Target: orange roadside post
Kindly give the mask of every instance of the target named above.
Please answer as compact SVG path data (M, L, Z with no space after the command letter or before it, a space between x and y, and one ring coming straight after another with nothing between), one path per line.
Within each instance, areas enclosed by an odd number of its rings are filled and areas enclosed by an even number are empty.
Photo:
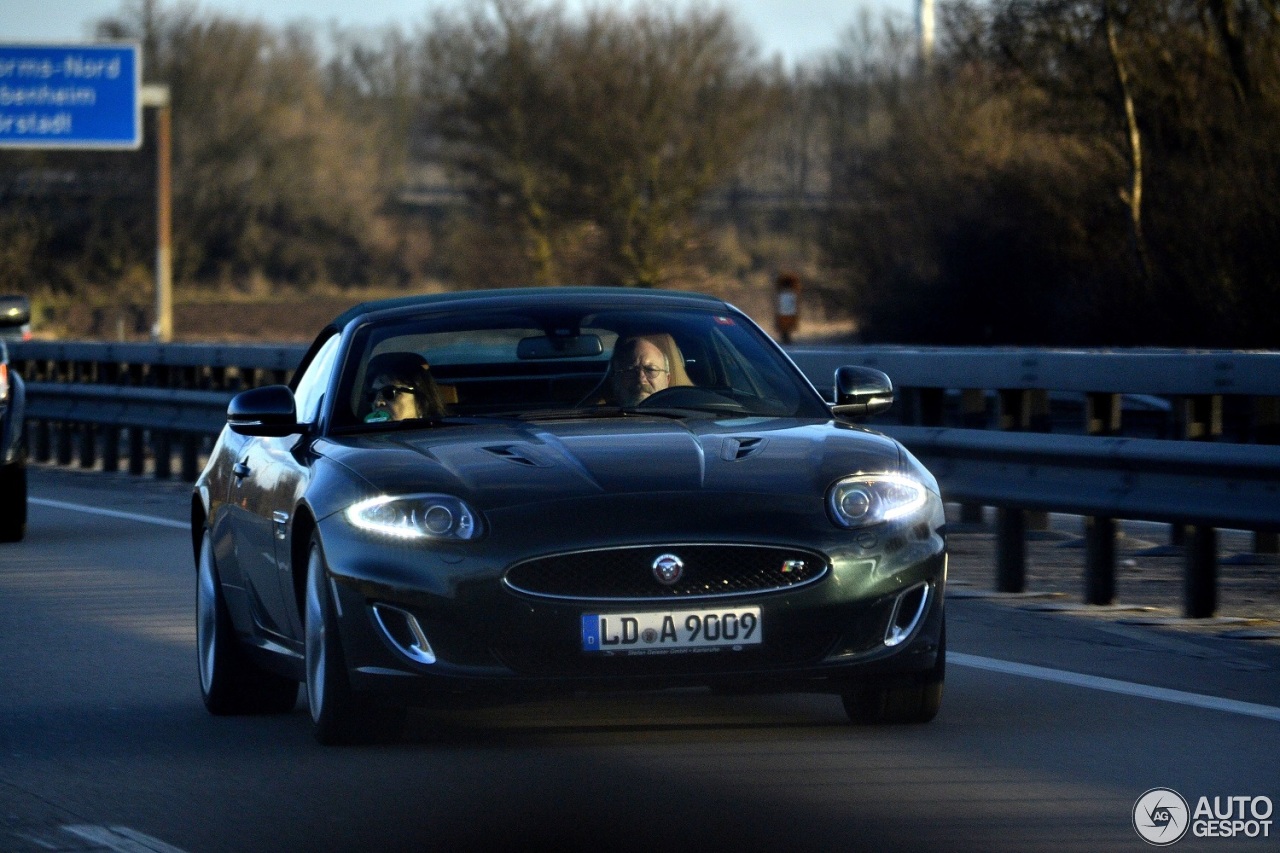
M776 286L776 304L775 324L779 338L783 344L790 344L793 334L797 331L799 323L799 297L800 281L796 273L784 272L778 275Z

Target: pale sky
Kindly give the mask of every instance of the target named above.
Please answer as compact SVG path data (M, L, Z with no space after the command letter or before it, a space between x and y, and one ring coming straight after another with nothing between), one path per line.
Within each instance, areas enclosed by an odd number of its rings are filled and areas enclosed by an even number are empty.
M758 40L765 58L778 54L789 64L835 49L842 32L857 19L865 7L876 19L888 13L906 24L914 21L916 0L724 0L719 4L730 8ZM428 8L453 5L458 0L199 0L198 7L277 25L302 19L321 24L336 20L339 24L368 27L396 24L409 31L425 20ZM0 0L0 44L30 42L82 42L91 38L93 21L120 11L123 0ZM678 6L686 6L699 0L674 0ZM584 0L574 0L569 6L581 5Z

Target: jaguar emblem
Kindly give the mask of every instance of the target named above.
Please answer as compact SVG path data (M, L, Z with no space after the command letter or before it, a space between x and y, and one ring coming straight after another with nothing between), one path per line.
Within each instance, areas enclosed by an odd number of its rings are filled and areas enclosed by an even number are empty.
M684 562L674 554L666 553L656 557L652 564L652 571L657 581L668 586L672 585L679 581L683 574Z

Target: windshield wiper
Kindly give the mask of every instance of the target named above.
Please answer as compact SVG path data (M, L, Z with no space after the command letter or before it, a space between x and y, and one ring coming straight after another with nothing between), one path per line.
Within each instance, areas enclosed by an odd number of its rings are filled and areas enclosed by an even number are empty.
M591 419L614 418L623 416L624 412L620 407L581 407L561 409L540 409L506 413L502 416L523 420L580 420Z
M624 407L622 411L626 416L655 417L661 417L673 419L684 419L692 417L719 417L730 413L714 409L695 407L636 407ZM732 414L741 414L736 412Z
M390 432L470 425L477 423L475 418L465 417L445 416L429 418L411 418L399 420L369 421L346 425L335 429L334 433L383 432Z
M571 420L586 420L640 417L658 417L676 419L682 419L695 414L707 415L711 413L688 408L647 408L615 406L592 406L563 409L540 409L486 414L482 417L526 421Z

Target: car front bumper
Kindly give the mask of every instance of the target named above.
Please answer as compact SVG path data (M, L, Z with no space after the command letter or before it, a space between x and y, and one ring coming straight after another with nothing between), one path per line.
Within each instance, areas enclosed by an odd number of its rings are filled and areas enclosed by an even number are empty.
M428 547L378 542L334 518L320 528L340 616L340 630L353 688L411 704L467 693L535 694L579 691L707 686L724 690L842 692L852 681L927 671L935 665L941 638L946 578L945 541L938 530L920 524L861 543L838 538L802 546L828 558L823 576L800 587L766 592L673 600L552 599L513 590L502 581L510 565L537 551L538 543L523 542L519 550L491 542ZM583 614L728 610L759 607L761 644L658 653L651 650L609 653L583 651ZM691 540L678 536L669 540L634 543L657 551L678 551ZM777 537L760 536L760 545L796 544ZM596 548L616 547L617 541L598 541Z

